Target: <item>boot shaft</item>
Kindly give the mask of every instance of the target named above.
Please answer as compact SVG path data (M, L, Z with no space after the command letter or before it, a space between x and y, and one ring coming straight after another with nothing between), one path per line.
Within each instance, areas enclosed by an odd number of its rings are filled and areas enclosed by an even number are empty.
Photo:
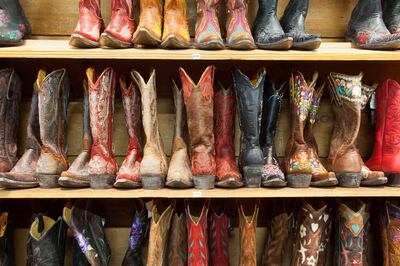
M79 8L80 12L87 13L85 12L94 13L97 17L101 18L101 4L100 0L79 0Z
M183 266L187 265L187 248L188 248L187 244L188 238L186 224L186 216L184 212L179 215L176 211L172 218L171 232L169 240L168 251L168 256L167 265L174 266Z
M7 212L0 212L0 265L9 266L15 265L14 264L14 253L12 224L10 220L9 215Z
M260 202L257 198L248 203L239 203L238 209L239 215L239 230L240 245L239 266L253 265L257 265L256 250L256 231L258 216Z
M380 0L359 0L353 10L351 16L351 20L349 21L359 21L363 22L371 19L372 18L378 18L382 19L382 1Z
M320 103L323 92L324 91L325 83L324 83L316 89L315 90L313 94L311 102L308 116L305 127L305 131L304 133L307 144L311 146L317 153L318 149L317 144L314 137L314 126L317 121L319 120L318 113L320 107Z
M400 239L400 208L396 205L386 201L384 210L382 213L381 222L382 232L384 236L382 246L383 246L384 264L385 266L389 266L396 265L400 259L399 241Z
M307 15L308 11L309 0L290 0L290 1L286 7L283 15L281 19L281 23L283 28L285 32L304 32L305 30L305 19Z
M184 108L183 96L183 92L181 88L180 90L173 79L172 82L172 86L173 96L175 111L175 118L174 139L174 145L173 145L175 148L175 141L178 137L184 139L186 134L187 127L185 122L186 120L186 111Z
M383 8L382 6L383 12L383 18L386 25L388 29L392 34L399 33L400 31L400 5L399 1L393 0L387 0L383 1Z
M84 92L82 104L83 116L83 134L82 147L83 151L89 151L92 144L92 138L90 126L90 119L89 100L89 96L87 80L85 80L83 86Z
M31 103L30 108L28 119L27 131L26 148L27 149L32 149L36 151L39 151L42 143L41 144L40 133L39 117L38 100L38 89L36 86L36 81L34 84L34 89L32 95Z
M226 213L224 207L220 213L215 212L214 209L210 216L209 221L209 240L210 262L210 266L229 266L229 251L228 247L229 241L229 218Z
M258 1L259 5L259 8L258 12L262 12L262 13L274 16L276 15L278 3L278 0L260 0Z
M111 8L112 10L112 16L121 13L125 13L128 17L133 18L133 14L134 2L133 0L112 0Z

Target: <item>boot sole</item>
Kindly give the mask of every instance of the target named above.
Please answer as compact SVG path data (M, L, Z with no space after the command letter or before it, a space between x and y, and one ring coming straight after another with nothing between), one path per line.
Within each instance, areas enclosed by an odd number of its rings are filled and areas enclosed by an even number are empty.
M115 181L116 175L114 174L94 174L96 175L91 174L90 177L90 187L93 189L108 189L112 188Z
M110 34L106 33L102 33L100 38L100 42L99 43L101 47L108 48L117 48L119 49L130 48L134 45L133 44L129 42L129 43L121 41Z
M353 188L357 188L359 187L361 183L362 175L361 173L336 173L336 176L338 180L339 184L339 186L344 187Z
M239 188L243 186L244 185L243 182L234 177L230 177L220 181L219 181L214 184L218 187L225 188Z
M142 181L143 189L151 190L155 190L164 188L165 180L165 176L155 176L143 175L142 173Z
M142 186L141 182L135 182L131 180L127 179L117 179L113 185L116 188L130 189L133 188L141 188Z
M20 40L22 41L14 42L10 42L0 41L0 47L7 47L18 46L23 45L24 41L25 40Z
M163 40L160 46L165 49L185 49L190 47L192 45L189 43L187 43L178 39L178 38L174 36L170 36Z
M234 50L253 50L257 48L257 46L252 41L248 40L243 40L236 43L229 45L227 45L227 48Z
M181 188L183 189L188 188L192 188L194 186L193 182L187 181L181 180L183 179L177 179L179 178L173 179L174 178L168 179L167 177L167 180L165 184L165 186L172 188Z
M58 180L60 177L60 175L59 174L55 175L45 174L37 173L37 179L41 188L55 188L59 187Z
M203 175L199 176L193 176L194 186L197 189L213 189L215 186L215 176L209 175Z
M322 41L317 39L318 40L313 40L302 42L293 42L292 49L303 50L315 50L319 48L321 44Z
M70 188L77 188L90 187L90 181L79 180L79 179L69 177L61 176L58 180L58 184L63 187Z
M346 41L351 42L351 47L354 48L362 49L379 50L396 50L400 49L400 41L398 40L387 42L384 44L357 44L354 40L354 39L350 37L346 37Z
M40 186L38 182L24 182L12 180L5 177L0 177L0 187L13 189L24 188L32 188Z
M276 178L271 180L266 181L262 181L262 186L265 187L278 188L287 186L287 182L280 179L280 178Z
M396 187L400 187L400 173L388 172L386 172L385 175L387 177L388 181L386 185L389 186Z
M78 34L72 34L69 43L69 45L74 47L81 48L97 48L100 46L99 42L96 42L88 39Z
M255 165L253 166L244 166L243 169L245 183L246 187L251 188L260 188L261 186L261 179L262 175L263 165Z
M372 180L361 181L361 186L378 186L386 184L388 181L387 177L379 177L379 178Z
M280 41L272 43L265 44L257 43L256 44L260 49L273 50L288 50L292 47L293 43L293 39L291 38L287 38L289 39L284 39Z
M288 174L287 177L288 186L292 188L307 188L309 187L311 182L312 176L311 174Z
M203 43L196 43L195 46L196 48L204 50L221 50L225 48L225 47L222 41L214 40L211 41Z
M155 38L151 35L147 29L139 29L132 41L134 44L147 46L150 47L154 47L158 46L161 42L160 40Z
M336 186L338 184L338 180L336 178L332 177L331 178L327 178L322 180L315 181L311 181L310 185L314 187L327 187Z

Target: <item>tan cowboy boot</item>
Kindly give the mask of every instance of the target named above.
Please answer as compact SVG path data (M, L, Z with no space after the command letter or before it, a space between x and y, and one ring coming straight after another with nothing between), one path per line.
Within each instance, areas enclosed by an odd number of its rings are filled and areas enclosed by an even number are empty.
M187 9L185 0L166 0L164 4L164 23L162 39L161 47L166 48L188 48L190 45L190 38L187 19Z
M140 12L139 23L137 28L132 37L132 42L137 45L154 46L161 44L162 24L163 10L162 1L156 0L140 0Z
M185 212L180 212L182 213L175 212L172 217L171 232L169 240L168 248L167 263L166 265L173 266L187 266L187 247L188 249L187 243L188 239L186 222L186 217Z
M240 202L238 207L239 217L239 231L240 245L239 266L257 266L256 249L256 232L257 222L260 202L257 198L248 203Z

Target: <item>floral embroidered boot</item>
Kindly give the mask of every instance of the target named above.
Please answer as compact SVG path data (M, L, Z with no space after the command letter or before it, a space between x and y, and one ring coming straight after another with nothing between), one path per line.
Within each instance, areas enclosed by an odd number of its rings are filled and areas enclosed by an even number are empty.
M239 237L240 241L239 266L251 266L257 265L256 248L256 232L258 216L260 203L258 199L252 199L247 202L241 201L238 206L239 218Z
M30 37L32 32L31 33L32 29L31 26L20 4L19 0L0 0L0 6L4 7L4 8L10 16L13 25L18 25L18 27L19 31L23 34L23 38L25 39Z
M229 229L230 223L228 215L226 213L226 204L224 201L224 204L220 206L216 203L211 205L211 214L209 220L209 236L210 266L229 266Z
M162 39L161 47L166 48L189 48L191 44L188 26L186 0L166 0L164 6L164 23Z
M13 20L13 17L11 13L7 8L6 6L0 5L0 46L11 46L20 45L23 43L23 39L24 35L20 28L19 27L18 22Z
M133 35L132 42L137 45L142 45L152 47L157 46L161 43L162 25L163 10L162 1L158 0L140 0L140 12L139 23L137 28Z
M400 207L390 202L386 202L385 207L381 212L380 221L380 225L382 241L383 257L384 257L383 264L385 266L393 266L397 265L400 260Z
M13 237L14 239L12 224L8 212L0 212L0 265L6 266L10 266L15 265L14 258L14 250Z
M220 28L217 15L217 11L219 4L220 0L198 0L197 5L197 19L196 24L195 37L194 41L197 48L202 49L206 49L215 50L224 49L224 44L221 35Z
M391 34L400 34L400 2L396 0L386 0L382 2L383 15L383 19L385 23L386 26Z

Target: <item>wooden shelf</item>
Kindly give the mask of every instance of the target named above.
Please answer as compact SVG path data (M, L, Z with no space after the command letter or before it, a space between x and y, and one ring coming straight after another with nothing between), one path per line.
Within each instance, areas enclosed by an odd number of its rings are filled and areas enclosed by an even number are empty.
M64 189L60 188L50 189L45 189L37 188L16 190L0 189L0 198L17 199L42 198L291 198L330 197L400 197L400 188L384 187L367 188L363 187L355 189L335 187L337 188L319 188L297 189L292 188L272 189L261 188L257 189L244 188L231 190L225 189L200 190L190 189L176 190L172 189L150 190L137 189L135 190L119 190L115 189L99 190L95 190L87 188L83 189Z
M93 49L78 49L69 47L68 40L26 40L25 44L21 46L0 48L0 58L47 58L96 59L124 59L157 60L243 60L288 61L361 61L365 60L372 61L400 61L400 51L382 51L364 50L351 48L350 43L338 42L323 42L319 50L313 51L301 51L297 50L281 51L262 50L244 51L237 51L228 49L220 51L209 51L193 49L177 50L151 49L103 49L99 48Z

